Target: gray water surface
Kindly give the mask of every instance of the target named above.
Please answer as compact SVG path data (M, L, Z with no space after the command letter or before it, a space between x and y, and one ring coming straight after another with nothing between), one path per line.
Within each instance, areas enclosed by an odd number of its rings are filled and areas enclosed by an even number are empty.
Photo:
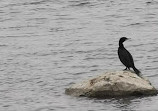
M128 98L96 99L81 98L71 97L64 94L64 90L72 84L83 80L103 73L112 70L121 70L125 68L119 60L117 55L118 41L120 37L125 36L131 38L131 41L127 41L124 45L132 54L137 68L141 71L144 76L148 77L154 86L158 89L158 1L146 0L67 0L1 0L0 3L0 111L137 111L157 111L158 107L158 96L143 97L137 98L132 97Z

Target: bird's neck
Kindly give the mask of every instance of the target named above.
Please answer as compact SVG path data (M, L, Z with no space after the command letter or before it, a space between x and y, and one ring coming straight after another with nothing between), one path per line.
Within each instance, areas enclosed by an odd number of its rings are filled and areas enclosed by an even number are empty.
M124 48L124 46L122 42L119 42L119 46L120 48Z

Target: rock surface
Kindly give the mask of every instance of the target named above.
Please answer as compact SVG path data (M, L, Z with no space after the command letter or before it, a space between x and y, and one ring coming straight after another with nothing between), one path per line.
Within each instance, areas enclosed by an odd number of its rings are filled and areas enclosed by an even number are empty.
M151 84L148 80L142 77L137 76L136 74L128 71L116 71L114 72L107 72L104 74L80 83L76 84L73 85L65 90L65 93L69 95L76 96L84 96L89 97L104 98L111 97L126 96L135 95L133 96L150 95L156 95L157 93L157 91Z

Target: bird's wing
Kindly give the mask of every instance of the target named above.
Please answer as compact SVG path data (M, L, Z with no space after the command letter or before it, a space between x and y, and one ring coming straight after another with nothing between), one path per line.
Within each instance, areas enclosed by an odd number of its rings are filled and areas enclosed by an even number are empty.
M126 67L132 67L134 64L132 55L124 48L123 49L119 48L118 53L120 60Z

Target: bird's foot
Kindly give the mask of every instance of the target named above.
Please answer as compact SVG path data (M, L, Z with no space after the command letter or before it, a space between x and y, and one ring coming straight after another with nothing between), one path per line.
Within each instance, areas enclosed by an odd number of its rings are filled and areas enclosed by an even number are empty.
M124 71L127 70L127 66L124 70Z

